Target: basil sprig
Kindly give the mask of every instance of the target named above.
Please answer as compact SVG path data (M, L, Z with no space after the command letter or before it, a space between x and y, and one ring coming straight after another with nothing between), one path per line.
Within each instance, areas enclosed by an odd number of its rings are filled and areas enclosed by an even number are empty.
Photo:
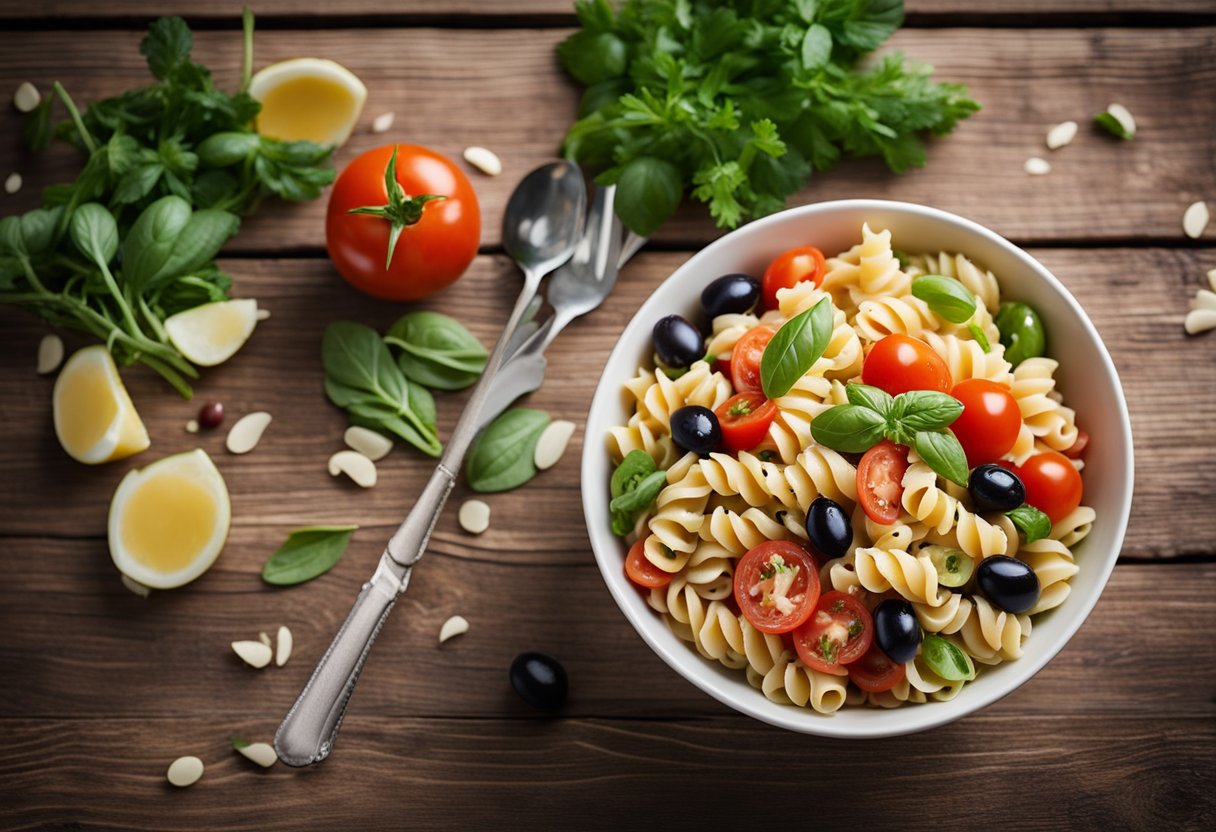
M911 391L892 397L880 388L850 382L845 388L850 404L834 406L817 416L811 423L812 438L821 445L846 453L863 453L885 438L897 444L911 446L936 473L963 487L967 487L969 470L965 453L954 434L946 428L962 414L963 404L949 395L934 391Z
M929 669L944 680L951 681L966 681L974 679L976 675L975 667L970 657L959 647L940 635L931 634L925 636L922 648L922 656Z
M1025 504L1005 513L1019 530L1025 537L1025 543L1029 544L1046 537L1051 533L1052 525L1049 517L1043 512L1037 508L1028 504Z
M291 531L285 543L273 553L263 566L262 575L264 581L270 584L284 586L299 584L318 577L331 569L343 555L357 526L353 525L338 526L317 526L301 528Z
M833 308L829 298L824 297L812 308L801 313L785 323L766 346L761 361L760 371L762 387L766 397L772 399L785 395L824 353L830 341L833 329Z
M507 491L522 485L538 474L534 459L535 452L540 436L551 421L549 414L533 408L514 407L499 415L473 442L468 453L466 472L468 483L473 491L485 493Z
M986 353L990 350L991 344L980 326L973 319L979 306L974 294L957 279L941 275L920 275L912 281L911 290L913 295L926 303L931 310L950 323L959 324L967 323L969 332Z
M383 340L390 346L400 350L397 360L398 366L409 380L438 390L456 390L466 388L477 381L485 367L488 356L487 350L459 321L437 312L422 310L405 314L389 328Z
M610 483L611 501L609 507L612 514L612 531L619 536L627 535L633 528L637 515L648 509L666 483L666 471L658 469L653 459L645 451L635 450L629 453L613 473Z

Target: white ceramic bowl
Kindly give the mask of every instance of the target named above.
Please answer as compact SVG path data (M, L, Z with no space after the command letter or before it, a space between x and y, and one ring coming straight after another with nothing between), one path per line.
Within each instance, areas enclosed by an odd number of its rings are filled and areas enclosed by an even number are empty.
M719 239L688 260L654 291L625 329L606 364L588 414L581 475L584 509L592 547L604 580L627 619L647 643L675 671L724 704L770 724L801 732L834 737L873 738L915 732L950 722L994 702L1026 682L1060 650L1086 619L1101 594L1121 549L1132 497L1133 463L1129 417L1116 370L1096 330L1076 300L1050 272L1028 254L986 228L955 215L915 204L874 200L846 200L803 206L755 221ZM891 229L895 246L913 252L959 251L990 268L999 278L1003 297L1029 302L1040 313L1048 334L1048 354L1061 361L1057 385L1092 438L1084 475L1085 503L1098 511L1093 531L1075 550L1080 571L1072 580L1072 593L1062 606L1037 617L1022 658L986 669L952 701L908 705L892 710L847 706L829 717L804 708L774 703L746 682L745 674L702 658L688 644L675 637L623 574L624 544L610 530L608 482L613 468L603 441L610 426L625 423L629 416L621 385L652 358L651 328L665 314L697 315L701 290L714 278L734 271L759 275L771 257L795 245L813 244L830 256L859 242L863 221L875 229Z

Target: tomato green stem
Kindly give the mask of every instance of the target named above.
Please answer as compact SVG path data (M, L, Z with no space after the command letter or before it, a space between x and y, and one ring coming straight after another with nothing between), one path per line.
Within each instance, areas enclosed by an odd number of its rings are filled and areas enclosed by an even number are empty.
M425 206L429 201L447 199L446 195L424 194L411 197L407 195L396 177L397 146L395 145L385 171L385 184L388 200L387 204L380 206L366 206L350 209L347 213L380 217L390 222L391 226L385 264L386 272L390 267L397 244L404 229L420 221Z

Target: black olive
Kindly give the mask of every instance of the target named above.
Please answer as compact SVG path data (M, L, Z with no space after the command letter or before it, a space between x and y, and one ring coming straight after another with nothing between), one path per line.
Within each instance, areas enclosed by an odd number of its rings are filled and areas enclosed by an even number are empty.
M659 320L654 326L652 335L655 350L663 364L671 368L686 368L705 356L705 348L702 334L689 320L677 315L669 315Z
M672 412L670 421L672 438L680 448L705 456L721 447L722 435L720 424L714 412L702 406L689 405Z
M846 554L852 544L853 532L849 515L838 503L822 495L813 501L807 512L806 527L811 544L818 553L828 559L839 558Z
M911 604L905 600L887 599L873 609L874 637L879 647L892 661L902 664L914 658L922 639L922 631Z
M992 556L982 560L977 571L977 581L980 588L993 604L1008 613L1019 614L1028 611L1038 602L1040 595L1040 585L1037 576L1028 564L1014 558L1003 556Z
M982 512L1010 511L1025 503L1026 493L1024 485L1015 472L995 464L985 464L974 468L969 479L969 490L976 508Z
M544 710L555 710L563 705L568 695L568 680L565 670L557 660L547 655L535 652L526 652L517 656L511 664L509 676L512 687L523 700L533 707Z
M725 275L714 280L702 291L701 304L706 317L711 320L719 315L731 313L748 313L755 307L760 295L760 282L747 274L736 273Z

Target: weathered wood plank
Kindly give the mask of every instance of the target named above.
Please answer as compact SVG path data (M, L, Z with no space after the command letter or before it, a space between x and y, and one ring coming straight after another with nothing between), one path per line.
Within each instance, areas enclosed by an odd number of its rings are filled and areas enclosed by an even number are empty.
M33 375L34 354L43 326L10 309L0 313L5 328L0 338L0 422L7 440L0 448L0 466L8 473L1 488L21 510L4 512L0 530L11 535L102 536L112 489L125 471L165 454L200 446L214 454L233 495L235 524L273 529L268 542L287 527L334 521L386 526L398 523L434 463L411 449L400 448L380 464L380 484L367 493L329 477L324 466L329 454L340 448L344 416L322 398L319 344L326 323L346 317L384 329L406 308L374 302L346 288L324 260L241 261L225 265L236 275L238 294L257 297L272 313L238 357L225 366L206 371L196 399L224 401L232 420L247 411L267 409L275 418L261 446L249 456L235 457L223 451L223 432L190 436L183 428L198 406L181 400L156 377L140 369L127 374L128 384L154 440L151 452L114 465L89 468L74 463L58 448L50 422L50 381ZM1073 291L1101 330L1123 377L1137 444L1137 489L1124 555L1143 557L1214 553L1208 496L1216 491L1216 451L1208 440L1210 424L1216 423L1216 365L1210 359L1210 336L1186 337L1180 325L1190 299L1216 261L1212 251L1147 249L1098 251L1049 249L1036 252ZM581 423L608 351L638 305L687 255L643 254L623 272L618 289L601 309L572 325L551 353L547 384L529 401L557 416ZM562 463L523 489L492 497L496 524L487 536L468 543L488 554L508 550L521 557L547 559L586 547L578 489L579 433ZM502 257L480 257L468 275L428 305L460 316L486 344L493 341L519 283L513 267ZM439 394L441 436L449 434L465 394ZM518 521L539 498L549 506L547 522L524 535ZM437 545L451 551L463 537L451 517L444 520ZM1085 404L1076 403L1085 422Z
M223 829L265 832L323 827L373 830L498 828L616 830L643 811L647 829L751 828L775 812L800 812L829 827L851 827L863 812L868 828L972 829L986 820L1023 829L1209 829L1216 807L1210 785L1215 762L1213 721L1160 712L1145 703L1143 716L1121 720L1102 715L1043 715L1030 731L1023 717L1002 705L962 723L915 736L855 743L795 735L735 717L676 722L573 720L530 722L494 720L450 721L350 716L335 756L318 768L297 772L280 765L263 772L235 754L226 744L229 731L263 737L257 725L237 716L222 726L191 716L150 720L3 720L7 749L0 764L0 798L6 806L2 829L187 830L215 827L221 812ZM186 791L175 790L163 781L168 762L183 753L196 753L209 765L202 781Z
M1216 193L1216 169L1210 163L1210 137L1216 128L1216 112L1206 103L1216 98L1216 28L1150 30L910 29L896 34L891 47L935 64L942 79L966 82L985 109L948 138L933 143L928 167L897 178L873 161L848 164L820 176L792 201L799 203L847 197L882 197L929 203L976 219L1015 239L1036 242L1056 240L1181 239L1181 213L1191 201ZM387 140L413 141L456 156L468 144L489 145L504 159L505 175L475 179L484 206L483 243L496 244L502 206L519 176L556 153L565 129L574 116L578 90L562 76L552 48L569 30L410 30L264 31L256 43L258 64L297 55L320 54L346 64L367 81L371 93L361 129L339 154L338 163ZM0 90L29 79L45 87L57 76L82 103L147 80L136 31L0 35ZM323 202L304 206L270 206L246 225L232 249L262 251L317 250ZM1021 168L1026 157L1047 154L1042 141L1048 126L1068 118L1084 122L1113 99L1125 103L1136 116L1141 129L1135 142L1119 142L1086 127L1071 147L1051 155L1055 171L1047 177L1028 177ZM62 146L43 159L31 159L19 149L18 115L11 108L0 114L0 170L20 170L27 188L6 203L5 212L32 206L39 186L73 176L80 162ZM233 31L197 33L198 57L215 68L220 82L231 85L238 69L240 41ZM689 206L660 233L668 241L694 245L718 235L701 208ZM399 114L393 134L374 137L367 128L374 116L390 109Z

